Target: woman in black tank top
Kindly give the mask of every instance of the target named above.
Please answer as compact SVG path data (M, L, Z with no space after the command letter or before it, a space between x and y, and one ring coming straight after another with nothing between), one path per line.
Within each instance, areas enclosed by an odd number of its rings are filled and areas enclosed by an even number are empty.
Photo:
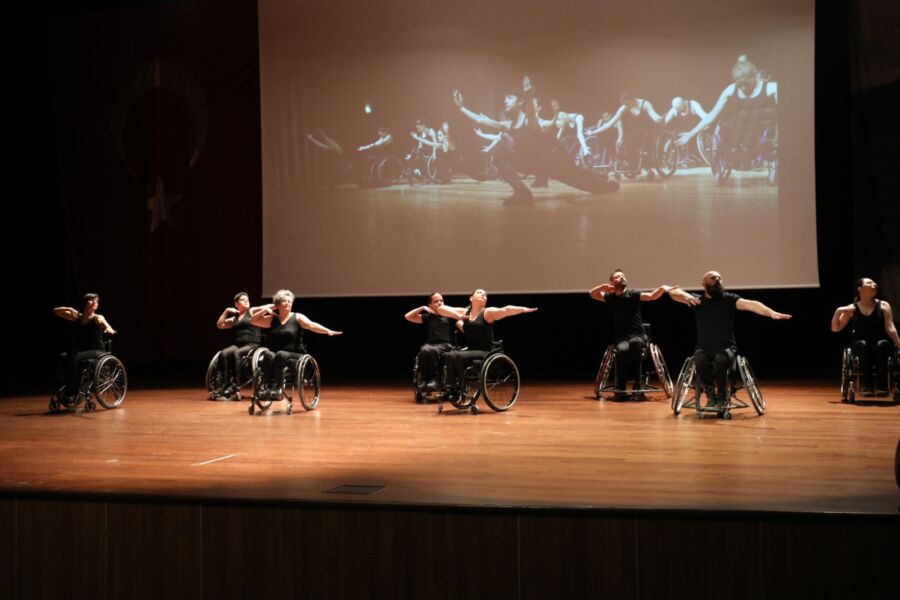
M733 82L724 89L714 107L690 131L680 134L677 139L678 145L684 145L701 131L723 116L726 108L730 111L754 111L771 110L774 115L774 110L777 106L777 82L769 81L759 72L756 67L745 55L740 55L732 69L732 76Z
M64 403L68 404L70 399L77 393L80 382L80 367L82 362L96 357L105 352L103 334L112 335L116 332L101 314L96 313L99 306L99 295L90 292L83 297L83 313L71 307L57 307L53 309L54 314L74 324L74 333L73 346L71 350L61 355L60 374L66 385Z
M473 361L484 357L493 349L493 323L509 316L535 312L537 308L508 305L502 308L487 307L487 293L482 289L476 289L470 298L470 306L463 310L451 308L444 305L437 309L438 314L448 317L458 319L457 326L465 335L467 345L465 349L449 352L446 356L447 377L444 384L450 394L459 394L465 384L464 378L466 367Z
M246 292L240 292L234 296L234 307L229 307L225 309L218 319L216 325L218 329L230 329L234 334L234 343L221 351L218 367L221 374L222 389L213 391L213 397L230 398L239 389L242 378L240 366L240 361L243 356L251 352L262 343L262 332L258 326L251 324L250 320L256 314L262 311L262 307L250 307L249 296Z
M340 331L332 330L309 319L301 313L292 312L294 296L290 290L282 289L273 296L273 304L263 307L261 311L251 318L250 324L269 330L269 341L262 357L266 388L261 393L262 398L277 400L282 399L284 382L284 366L290 360L301 356L306 353L302 338L302 329L329 336L342 335Z
M878 395L887 394L887 363L891 352L900 351L900 338L893 320L892 308L889 303L877 298L877 283L870 278L862 278L856 281L857 291L855 301L849 305L838 307L833 316L831 327L834 332L842 331L849 323L851 327L851 350L858 359L861 377L863 381L863 396L871 396L876 393L873 389L877 375Z

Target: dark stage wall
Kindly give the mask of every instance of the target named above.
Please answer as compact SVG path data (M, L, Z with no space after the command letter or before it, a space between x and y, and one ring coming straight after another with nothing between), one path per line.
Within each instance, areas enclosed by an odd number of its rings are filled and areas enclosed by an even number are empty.
M17 38L23 59L15 66L20 91L13 126L24 131L13 178L25 183L26 191L7 200L18 212L8 212L5 227L7 297L14 303L3 349L4 393L45 388L65 339L63 323L51 315L52 306L76 304L86 290L102 294L102 311L120 332L114 344L137 386L185 374L200 380L206 360L230 338L213 327L217 316L240 288L258 299L261 283L261 179L258 42L255 1L243 0L225 5L207 1L138 3L126 8L97 3L91 8L34 11L21 18ZM817 222L821 289L750 291L746 293L796 317L785 324L743 314L738 321L738 341L761 377L837 377L841 338L827 330L834 307L850 299L853 279L864 273L876 277L884 266L898 260L896 193L890 188L896 162L896 130L897 82L860 87L864 66L878 59L866 51L866 30L857 3L818 3L816 17ZM403 312L423 302L418 298L300 300L298 308L322 323L347 332L342 338L314 338L310 344L327 378L406 377L422 332L402 319ZM609 336L606 308L582 295L494 296L492 302L539 305L541 312L502 323L496 328L527 378L590 378ZM645 317L674 370L693 344L693 322L687 310L665 299L646 307ZM589 278L602 279L614 265L599 264Z

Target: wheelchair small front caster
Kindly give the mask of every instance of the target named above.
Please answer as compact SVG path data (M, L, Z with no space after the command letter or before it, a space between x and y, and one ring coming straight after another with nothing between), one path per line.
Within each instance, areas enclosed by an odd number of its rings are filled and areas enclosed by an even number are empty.
M95 407L95 403L91 401L89 401L85 403L85 411L89 413L94 411Z
M727 411L720 414L721 418L723 418L725 420L731 420L732 417L730 411Z
M292 413L292 403L289 403L287 407L286 412L289 415L293 414Z
M470 410L471 414L475 415L479 414L480 411L476 404L472 404L470 408Z
M251 403L248 407L248 411L249 415L253 415L255 411L255 408L253 403Z

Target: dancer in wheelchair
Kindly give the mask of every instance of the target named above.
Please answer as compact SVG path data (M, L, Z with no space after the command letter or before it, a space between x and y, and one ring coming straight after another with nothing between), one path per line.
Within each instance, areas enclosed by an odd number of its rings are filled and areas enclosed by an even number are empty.
M417 364L421 377L419 387L423 390L436 390L443 365L445 354L454 348L456 315L464 311L463 309L449 308L455 317L448 317L439 313L439 309L444 306L443 296L438 292L430 294L428 304L413 309L405 314L405 319L413 323L426 325L426 342L421 348L417 357Z
M694 308L697 341L694 358L701 388L707 396L707 408L724 410L728 407L730 396L727 378L730 369L737 355L737 347L734 330L734 316L736 310L748 311L777 320L791 319L791 315L777 312L758 301L745 299L736 294L724 290L721 275L715 271L709 271L702 277L703 295L689 294L681 288L674 288L668 291L670 298Z
M630 373L634 376L633 391L642 390L641 362L650 342L645 331L641 310L641 303L656 300L673 289L673 286L662 285L650 292L642 292L627 287L627 277L621 269L616 269L610 274L609 282L598 285L590 290L590 297L609 306L613 325L615 352L615 394L617 399L627 398L626 389L626 375Z
M64 396L61 400L64 405L69 406L77 402L80 383L80 368L84 361L96 358L107 351L103 340L103 335L114 335L116 332L105 318L96 312L99 307L100 299L98 294L88 293L83 296L83 308L81 312L71 307L57 307L53 309L55 315L72 323L73 336L71 349L60 357L60 378L65 384Z
M311 320L301 313L292 312L294 296L290 290L282 289L273 296L273 303L264 307L251 318L250 324L269 330L268 345L263 349L260 366L263 370L265 388L258 393L262 399L280 400L283 396L284 382L284 368L290 360L299 358L307 352L303 342L303 329L309 330L316 333L330 336L341 335L340 331L332 330Z
M464 309L451 308L444 305L437 307L438 314L457 320L457 327L464 333L467 346L463 349L450 351L445 356L445 397L451 400L458 397L465 388L465 377L466 367L474 361L485 358L494 348L493 322L512 316L535 312L537 308L508 305L501 308L486 306L488 297L484 289L476 289L471 296L469 306Z
M725 87L713 108L689 131L680 134L677 139L678 145L685 145L701 131L721 118L733 127L730 140L723 140L723 147L734 149L741 147L749 149L753 146L751 137L758 134L765 122L777 122L777 82L769 81L767 76L759 72L754 64L744 55L740 55L732 69L732 83Z
M900 352L900 338L893 320L892 308L888 302L877 298L878 286L874 280L865 277L857 280L855 301L849 305L838 307L834 314L831 325L832 332L838 332L851 325L851 353L858 359L863 388L862 395L870 397L877 395L882 396L888 395L888 362L892 352Z
M610 119L593 130L593 134L598 134L621 124L616 142L616 153L625 160L628 166L628 170L637 171L643 168L647 168L649 177L654 175L647 164L642 164L641 154L650 154L653 148L658 128L663 123L663 117L658 114L650 101L636 97L626 91L622 91L620 95L620 106Z
M262 342L262 333L259 327L251 323L252 317L263 311L263 307L250 307L249 296L246 292L240 292L234 296L234 307L227 307L217 320L216 325L218 329L231 329L234 335L234 343L220 351L217 367L219 372L220 389L210 391L213 397L229 398L237 393L241 386L247 379L248 373L242 373L241 366L241 359L257 348Z

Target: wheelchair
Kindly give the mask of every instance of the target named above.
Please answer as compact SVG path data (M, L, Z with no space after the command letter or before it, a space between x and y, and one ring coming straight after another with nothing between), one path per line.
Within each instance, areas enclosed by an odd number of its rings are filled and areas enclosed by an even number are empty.
M721 121L717 124L709 142L710 168L717 184L723 184L730 176L732 171L743 170L747 171L767 169L767 181L769 185L776 185L778 178L778 126L776 116L772 115L763 119L756 131L751 131L744 136L747 142L734 140L736 126L735 120Z
M223 378L219 367L219 363L221 359L221 350L213 356L206 371L205 382L205 386L209 394L208 400L215 400L218 396L218 394L228 382ZM241 395L240 391L252 383L253 379L252 375L253 369L252 359L256 350L254 350L241 356L239 360L242 377L238 383L238 387L235 391L234 396L225 399L241 400Z
M595 380L594 389L595 398L601 401L603 393L613 392L617 395L622 395L630 397L639 397L648 393L663 392L667 398L671 398L673 394L673 383L661 351L657 345L650 340L650 325L645 323L643 326L648 342L642 353L641 360L640 379L635 382L635 389L629 391L616 389L615 385L609 383L612 374L612 381L616 381L615 374L617 367L615 353L615 344L609 345L605 351ZM653 386L650 382L651 373L649 368L648 361L652 362L653 370L657 379L657 384Z
M454 392L449 389L444 367L444 388L437 396L439 401L438 414L445 412L443 403L447 401L458 411L466 411L477 415L480 411L477 405L478 399L482 398L493 411L502 412L510 409L518 399L521 383L518 368L512 359L504 353L502 341L497 341L487 355L468 364L464 372L464 389Z
M675 384L672 399L672 410L677 417L684 408L694 408L698 417L702 419L707 413L715 413L719 419L731 419L731 410L737 408L746 408L751 405L737 395L740 390L745 391L753 407L760 416L765 413L766 404L756 378L747 359L741 355L737 355L728 370L727 380L728 384L728 401L725 405L703 406L701 396L703 392L700 385L694 357L690 356L685 359Z
M610 146L608 138L602 135L592 134L585 136L585 141L592 154L586 156L581 153L577 136L571 135L565 136L562 141L566 154L572 158L577 167L595 171L605 176L614 170L615 164L613 155L610 151Z
M668 178L674 175L678 168L679 158L678 148L675 142L675 134L669 131L659 131L654 137L648 148L646 143L639 143L637 148L633 150L631 142L627 141L618 150L615 157L613 173L617 180L621 180L622 175L633 180L645 170L651 179L657 174L664 178Z
M104 344L106 350L99 356L82 361L79 387L73 399L67 403L65 399L65 384L61 385L51 396L49 404L49 412L56 413L63 409L74 408L83 401L85 411L93 412L97 406L94 400L106 409L118 408L124 401L127 390L127 374L121 360L111 353L111 341L107 340Z
M854 403L861 389L860 383L861 373L858 357L853 354L851 349L848 345L843 351L841 377L841 402L848 403ZM887 360L887 391L894 404L900 404L900 352L894 350Z
M252 388L253 392L248 407L248 414L253 415L257 408L262 412L268 409L274 401L286 400L288 404L286 410L287 414L292 414L294 393L296 392L300 403L306 411L314 410L317 406L320 398L321 384L320 370L316 361L311 355L304 352L298 357L288 360L285 365L283 376L284 386L280 398L274 399L263 396L262 392L268 388L270 382L266 381L263 365L265 347L259 347L251 353L252 377Z
M418 354L414 360L413 371L413 382L414 398L416 403L424 404L438 402L438 396L443 392L440 390L427 388L425 378L419 365L419 358Z

